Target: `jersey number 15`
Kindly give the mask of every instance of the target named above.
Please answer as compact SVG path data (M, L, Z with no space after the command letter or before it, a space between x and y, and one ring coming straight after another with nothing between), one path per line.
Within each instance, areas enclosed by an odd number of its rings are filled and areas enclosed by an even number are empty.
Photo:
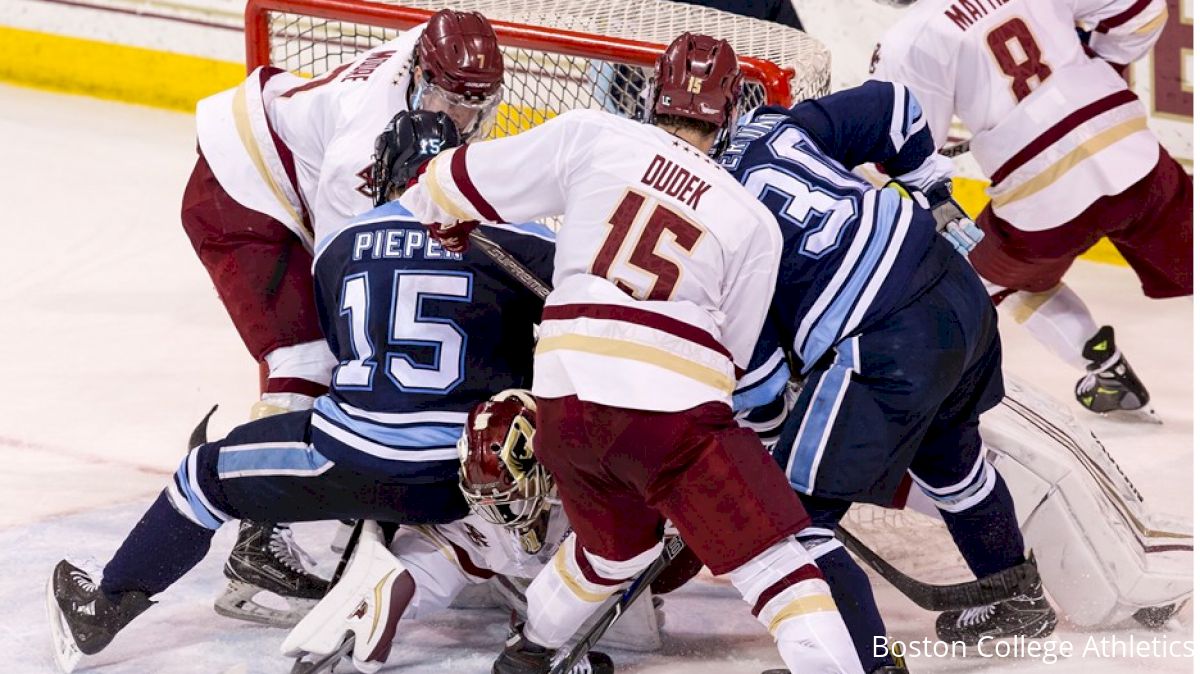
M388 318L384 362L386 376L400 391L435 394L449 392L463 380L466 334L452 319L426 316L424 307L427 300L469 302L472 298L473 277L470 273L394 271ZM348 318L352 348L356 358L335 368L333 382L335 387L344 390L367 390L372 389L378 348L368 331L373 312L380 310L372 307L368 271L346 277L342 288L341 315ZM432 347L433 363L419 363L408 354L392 352L388 347L410 346Z

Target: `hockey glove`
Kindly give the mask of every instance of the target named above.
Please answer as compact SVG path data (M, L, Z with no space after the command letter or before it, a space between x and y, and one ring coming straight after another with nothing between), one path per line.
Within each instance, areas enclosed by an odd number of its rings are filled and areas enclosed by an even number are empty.
M469 234L478 227L479 222L474 220L448 224L426 224L431 237L437 241L446 250L453 253L464 253L469 247Z
M920 206L930 211L935 221L936 231L951 243L958 253L965 256L983 239L984 234L953 198L949 179L929 185L922 191L912 191L904 185L896 181L889 182L887 187L899 192L906 198L911 198Z

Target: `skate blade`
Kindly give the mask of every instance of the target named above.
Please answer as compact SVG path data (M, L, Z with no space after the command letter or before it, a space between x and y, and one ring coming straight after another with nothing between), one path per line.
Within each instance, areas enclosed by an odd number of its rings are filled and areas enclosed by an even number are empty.
M313 660L306 660L306 656L302 656L296 659L289 674L319 674L325 671L332 672L343 658L350 656L353 650L355 641L354 636L350 635L343 641L341 646L332 653Z
M52 654L58 670L64 674L68 674L76 668L83 655L77 646L54 594L54 579L52 574L46 586L46 608L50 625Z
M1105 419L1121 423L1137 423L1144 424L1163 425L1164 421L1157 415L1153 408L1148 407L1145 407L1134 410L1114 410L1109 412L1101 413L1100 416Z
M294 627L316 604L318 600L313 600L290 597L281 597L288 605L288 609L280 609L264 605L254 601L254 597L263 592L274 594L262 588L239 581L230 580L223 594L214 601L214 611L221 616L275 627L286 628Z

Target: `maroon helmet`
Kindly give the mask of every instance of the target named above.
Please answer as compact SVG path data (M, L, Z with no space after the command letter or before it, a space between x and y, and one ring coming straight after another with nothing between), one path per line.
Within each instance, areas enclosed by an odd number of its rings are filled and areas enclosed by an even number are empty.
M445 113L452 118L464 138L469 141L485 137L493 124L502 91L504 64L496 35L485 17L476 12L462 12L446 9L433 15L418 40L415 52L416 63L420 68L420 77L413 82L410 92L410 109Z
M552 481L548 472L536 459L533 451L536 403L527 391L509 389L476 406L468 416L464 433L459 442L460 464L460 488L473 512L488 521L520 532L533 526L549 507L548 497L552 490Z
M497 38L488 20L479 12L465 12L443 9L432 16L418 40L416 52L425 79L448 92L471 99L483 99L498 93L503 83L504 65Z
M655 115L670 115L704 121L720 127L726 125L734 114L741 92L742 76L734 49L725 41L698 34L684 33L673 41L657 61L655 82L653 92L653 111Z

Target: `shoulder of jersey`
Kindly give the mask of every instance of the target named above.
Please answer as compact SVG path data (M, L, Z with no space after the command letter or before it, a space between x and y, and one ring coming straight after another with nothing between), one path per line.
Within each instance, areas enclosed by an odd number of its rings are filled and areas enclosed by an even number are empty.
M412 213L397 201L393 200L372 209L356 217L350 222L349 227L385 222L415 222Z
M356 217L327 233L314 245L314 258L319 256L340 236L360 226L376 224L386 224L418 225L411 213L396 201L390 201Z
M883 41L883 48L893 53L905 53L921 41L930 40L929 30L939 34L944 33L936 20L943 12L947 4L946 0L927 0L905 10L899 20L889 28Z

